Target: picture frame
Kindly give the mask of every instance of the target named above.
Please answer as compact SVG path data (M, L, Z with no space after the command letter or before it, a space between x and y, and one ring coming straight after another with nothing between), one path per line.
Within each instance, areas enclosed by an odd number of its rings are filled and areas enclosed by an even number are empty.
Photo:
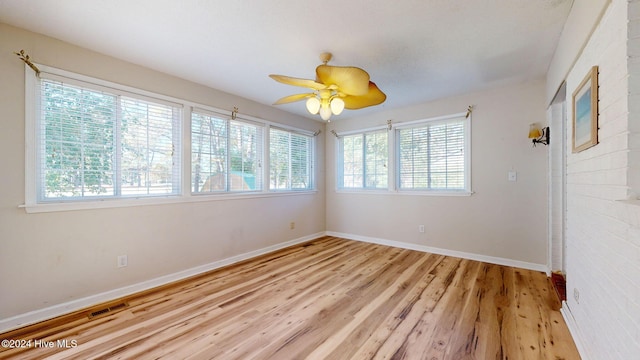
M572 153L580 152L593 146L598 143L598 66L593 66L579 85L572 94L573 117L572 122Z

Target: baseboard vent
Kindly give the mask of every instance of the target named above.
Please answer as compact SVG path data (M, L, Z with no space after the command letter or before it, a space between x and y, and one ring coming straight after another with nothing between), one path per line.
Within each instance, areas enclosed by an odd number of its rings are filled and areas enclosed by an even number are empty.
M89 318L92 319L96 317L115 312L122 310L128 307L129 305L128 303L124 302L113 305L93 311L91 311L88 315Z

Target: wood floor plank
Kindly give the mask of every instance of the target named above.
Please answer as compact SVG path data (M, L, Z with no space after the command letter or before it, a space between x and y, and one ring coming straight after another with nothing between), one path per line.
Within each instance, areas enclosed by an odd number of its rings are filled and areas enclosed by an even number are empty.
M388 301L375 308L375 313L363 320L358 328L348 334L342 344L336 348L327 358L333 359L354 358L372 358L395 330L402 324L412 323L410 317L413 309L422 308L420 301L423 300L423 295L427 287L431 285L436 276L428 272L442 261L444 257L432 255L428 257L426 262L422 263L415 272L420 277L417 281L405 284L407 291L402 299L396 302Z
M328 236L117 300L126 302L129 307L89 319L86 315L97 307L0 335L0 339L53 341L54 347L0 348L0 359L305 359L568 359L580 359L559 310L560 304L546 275L542 273L415 251L353 241ZM74 341L75 347L65 348L56 345L58 340Z

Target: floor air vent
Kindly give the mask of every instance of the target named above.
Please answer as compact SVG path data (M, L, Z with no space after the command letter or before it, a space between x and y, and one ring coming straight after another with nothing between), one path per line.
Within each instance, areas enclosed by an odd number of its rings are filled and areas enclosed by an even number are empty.
M100 309L90 312L88 316L90 319L110 313L118 311L126 308L129 306L128 303L124 302L120 303Z

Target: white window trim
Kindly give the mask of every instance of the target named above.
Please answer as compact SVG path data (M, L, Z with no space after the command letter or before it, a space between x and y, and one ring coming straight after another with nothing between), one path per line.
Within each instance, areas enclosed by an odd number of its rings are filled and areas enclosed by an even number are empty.
M270 126L304 134L312 137L311 173L312 189L269 191L267 184L261 191L191 194L190 182L191 172L191 115L193 108L221 114L229 113L229 111L190 101L176 98L67 71L36 63L41 72L88 83L106 88L117 93L133 94L137 97L147 97L155 101L159 100L182 108L182 129L181 194L142 197L91 199L74 201L56 201L38 202L37 197L37 133L36 128L39 104L38 87L39 80L37 74L25 63L25 203L18 206L28 213L36 213L83 210L188 203L228 200L288 196L313 195L318 193L316 186L316 139L313 132L247 115L237 116L242 120L264 125L263 138L263 175L268 183L269 178L267 133Z
M316 165L317 161L316 154L316 136L320 133L315 133L308 131L285 125L276 123L269 123L268 122L264 137L265 150L263 165L264 163L264 185L265 191L274 194L296 193L317 192L316 183ZM309 157L310 161L310 188L306 189L271 189L270 168L270 156L266 155L270 153L270 131L272 128L277 130L286 131L310 137L310 153Z
M375 131L386 128L388 129L390 125L378 126L357 130L353 130L337 133L334 145L336 157L336 168L335 193L356 194L387 195L412 196L470 196L474 194L471 187L472 182L471 155L471 140L472 114L467 115L467 111L441 116L392 124L388 139L389 143L388 180L388 189L376 189L342 188L338 187L340 172L338 168L339 164L338 158L340 150L339 137L348 135ZM396 173L396 168L399 161L399 152L397 149L397 130L401 129L414 127L423 124L452 119L461 117L465 117L465 147L467 150L465 153L465 189L461 190L422 190L400 189L398 185L398 178L399 174Z
M191 106L189 113L189 139L188 137L189 152L188 156L189 164L187 180L189 188L187 192L191 196L226 195L232 194L237 195L252 193L255 194L265 192L267 185L264 178L265 174L265 164L268 157L265 151L267 151L266 146L267 137L266 133L269 127L265 121L249 116L241 115L237 115L235 119L230 115L220 110L215 110L212 108ZM261 156L259 160L262 165L262 188L258 190L248 190L240 191L241 190L232 191L234 190L206 192L199 192L195 193L192 191L191 174L191 119L194 112L216 117L220 119L223 119L228 122L235 120L260 127L262 128L260 140L263 148L261 151Z
M465 128L465 155L464 159L465 163L465 180L464 189L458 190L421 190L401 189L398 185L398 178L399 174L396 167L394 168L395 186L394 191L399 194L404 195L450 196L469 196L473 194L471 187L471 125L472 123L471 118L472 114L465 112L453 114L406 122L397 124L393 127L395 133L398 130L410 128L425 124L437 122L444 122L451 119L460 118L464 118ZM394 144L394 159L396 162L399 156L399 148ZM393 138L398 137L394 134Z
M397 130L416 127L425 124L437 122L445 122L451 119L460 118L464 118L465 128L465 180L464 189L458 190L422 190L400 189L398 185L399 181L399 173L394 172L395 188L393 188L396 193L404 195L450 196L469 196L473 194L471 187L471 134L471 114L464 112L453 114L402 123L394 126L394 133L393 137L395 142L396 138ZM394 148L395 164L399 164L399 159L400 153L398 148L397 150L398 145L394 144Z
M360 130L336 133L337 138L335 150L337 155L336 164L337 164L336 173L336 192L347 192L360 193L364 192L369 193L386 193L396 185L392 182L395 176L391 176L394 166L393 150L390 146L394 143L393 135L388 134L392 131L388 125L382 126L372 127ZM341 139L345 136L356 135L360 134L365 135L379 132L386 129L387 133L388 150L387 155L387 188L356 187L350 188L341 187L340 185L343 180L340 179L344 176L342 168L343 163L339 160L343 157L341 146Z

